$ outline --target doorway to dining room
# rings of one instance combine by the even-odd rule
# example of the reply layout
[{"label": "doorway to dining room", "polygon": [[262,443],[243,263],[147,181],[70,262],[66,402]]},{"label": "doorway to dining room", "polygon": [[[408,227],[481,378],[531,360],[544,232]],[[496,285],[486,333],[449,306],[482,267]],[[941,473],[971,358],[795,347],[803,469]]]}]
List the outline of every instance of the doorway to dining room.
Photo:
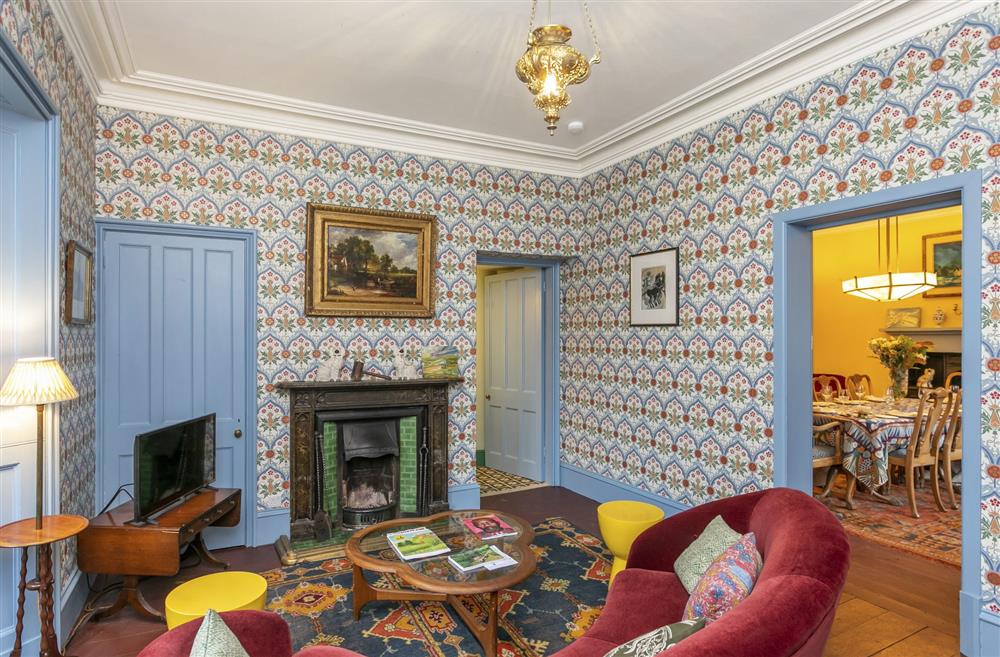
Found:
[{"label": "doorway to dining room", "polygon": [[[820,230],[882,219],[881,226],[871,226],[868,248],[841,247],[834,258],[839,261],[870,254],[839,282],[836,294],[901,296],[885,287],[915,282],[908,274],[927,270],[922,258],[915,265],[904,256],[905,245],[897,217],[960,207],[961,236],[960,261],[967,266],[949,274],[959,274],[962,298],[974,301],[953,307],[954,300],[942,309],[961,315],[958,353],[964,377],[955,395],[948,387],[935,395],[936,414],[930,423],[914,418],[914,413],[927,417],[927,409],[909,408],[917,397],[907,397],[920,378],[900,377],[892,408],[875,398],[840,405],[842,410],[869,405],[853,419],[866,421],[891,417],[933,427],[941,417],[950,417],[957,399],[965,409],[979,409],[985,383],[981,369],[993,351],[983,343],[985,318],[979,298],[983,293],[984,262],[982,172],[970,171],[774,214],[774,317],[774,483],[814,492],[814,425],[845,426],[844,416],[825,423],[814,416],[812,375],[827,373],[814,370],[813,339],[822,339],[820,327],[814,336],[813,318],[814,298],[814,236]],[[961,569],[852,535],[853,556],[852,572],[863,578],[854,591],[910,619],[933,620],[930,625],[960,637],[957,643],[963,655],[995,654],[996,630],[981,613],[986,588],[980,567],[990,556],[983,550],[989,535],[980,532],[980,500],[987,483],[981,475],[982,450],[978,412],[974,421],[951,423],[961,435],[963,480],[955,498],[961,513]],[[896,449],[885,455],[885,482],[891,470],[903,468],[902,483],[890,487],[888,497],[902,502],[902,507],[884,503],[876,497],[883,492],[879,462],[868,458],[868,449],[856,451],[855,472],[851,472],[851,455],[847,455],[849,477],[836,476],[832,489],[840,485],[845,498],[851,481],[855,481],[855,502],[866,498],[880,513],[910,513],[913,506],[908,498],[905,471],[910,468],[915,490],[922,469],[926,478],[933,476],[931,462],[918,462]],[[881,312],[880,330],[888,328],[887,302],[866,301]],[[886,397],[873,382],[865,381],[865,397]],[[929,317],[922,317],[916,328],[933,327],[937,306]],[[848,349],[843,339],[837,337],[836,350],[842,357]],[[936,433],[920,437],[924,445],[936,445]],[[854,321],[854,312],[835,321],[842,326]],[[899,322],[912,322],[912,313],[897,313]],[[918,496],[917,513],[923,516],[927,507]],[[835,402],[835,386],[828,399],[818,398],[821,403]],[[892,273],[892,282],[869,277]],[[867,369],[882,368],[879,360],[871,359]],[[879,330],[874,337],[890,338],[894,333]],[[930,271],[924,282],[937,288]],[[846,377],[865,372],[831,372]],[[873,518],[870,524],[882,523],[885,518]],[[937,506],[931,489],[931,508]],[[842,498],[830,504],[844,506]],[[923,251],[923,234],[917,251]],[[868,487],[860,474],[870,478]]]},{"label": "doorway to dining room", "polygon": [[[959,568],[961,564],[961,433],[957,431],[961,414],[962,295],[962,213],[959,204],[818,229],[812,232],[813,340],[814,493],[838,516],[850,534]],[[928,396],[934,390],[947,390],[944,394]]]}]

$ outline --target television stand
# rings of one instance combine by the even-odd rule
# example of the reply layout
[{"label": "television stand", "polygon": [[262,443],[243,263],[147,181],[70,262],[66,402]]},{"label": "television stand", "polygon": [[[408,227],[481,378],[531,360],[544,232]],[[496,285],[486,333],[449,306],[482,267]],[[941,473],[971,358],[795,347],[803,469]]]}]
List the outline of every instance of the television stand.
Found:
[{"label": "television stand", "polygon": [[132,502],[127,502],[91,519],[90,524],[78,537],[77,558],[80,570],[89,573],[123,576],[123,584],[115,601],[95,612],[93,620],[101,620],[129,606],[141,615],[164,622],[164,615],[150,606],[138,588],[140,578],[151,576],[174,576],[180,571],[181,552],[189,545],[206,564],[226,569],[229,565],[214,556],[204,543],[202,531],[210,526],[233,527],[239,525],[241,512],[241,489],[225,489],[205,488],[158,516],[155,523],[131,524],[134,516]]}]

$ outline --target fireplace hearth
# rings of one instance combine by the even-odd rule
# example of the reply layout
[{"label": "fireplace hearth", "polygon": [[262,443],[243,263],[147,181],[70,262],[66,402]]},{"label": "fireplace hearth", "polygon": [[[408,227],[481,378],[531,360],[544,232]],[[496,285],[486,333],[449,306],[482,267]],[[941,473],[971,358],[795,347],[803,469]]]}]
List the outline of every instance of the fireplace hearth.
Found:
[{"label": "fireplace hearth", "polygon": [[282,382],[275,387],[290,391],[291,443],[290,533],[278,540],[277,549],[284,564],[341,556],[347,539],[358,528],[397,517],[423,516],[447,510],[447,421],[448,385],[462,379],[419,379],[383,381]]}]

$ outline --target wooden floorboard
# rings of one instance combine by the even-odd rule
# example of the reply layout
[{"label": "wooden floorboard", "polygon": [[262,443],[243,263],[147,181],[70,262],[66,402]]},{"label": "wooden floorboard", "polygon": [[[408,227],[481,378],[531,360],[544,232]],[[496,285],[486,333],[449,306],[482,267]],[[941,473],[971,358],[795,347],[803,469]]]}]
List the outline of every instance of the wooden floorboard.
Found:
[{"label": "wooden floorboard", "polygon": [[[960,569],[851,536],[852,563],[824,657],[955,657],[959,654],[958,598]],[[583,530],[599,536],[596,512],[597,503],[566,489],[549,487],[489,496],[483,506],[519,515],[532,524],[549,517],[561,516]],[[163,625],[138,618],[132,611],[126,610],[106,622],[85,625],[71,645],[69,652],[78,657],[131,657],[165,629]],[[226,550],[223,554],[238,569],[260,572],[276,567],[278,561],[272,546]],[[154,606],[161,608],[165,594],[181,581],[211,571],[199,566],[184,571],[176,578],[152,578],[142,583],[142,590]]]}]

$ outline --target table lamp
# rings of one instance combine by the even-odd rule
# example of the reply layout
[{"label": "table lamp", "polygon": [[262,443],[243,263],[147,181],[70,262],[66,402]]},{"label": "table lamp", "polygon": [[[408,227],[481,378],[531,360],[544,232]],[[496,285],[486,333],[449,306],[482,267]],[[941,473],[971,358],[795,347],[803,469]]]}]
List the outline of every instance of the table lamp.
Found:
[{"label": "table lamp", "polygon": [[37,418],[36,505],[35,528],[41,531],[43,514],[43,467],[44,405],[78,398],[78,393],[55,358],[47,357],[18,359],[11,369],[0,391],[0,405],[7,406],[35,405]]}]

